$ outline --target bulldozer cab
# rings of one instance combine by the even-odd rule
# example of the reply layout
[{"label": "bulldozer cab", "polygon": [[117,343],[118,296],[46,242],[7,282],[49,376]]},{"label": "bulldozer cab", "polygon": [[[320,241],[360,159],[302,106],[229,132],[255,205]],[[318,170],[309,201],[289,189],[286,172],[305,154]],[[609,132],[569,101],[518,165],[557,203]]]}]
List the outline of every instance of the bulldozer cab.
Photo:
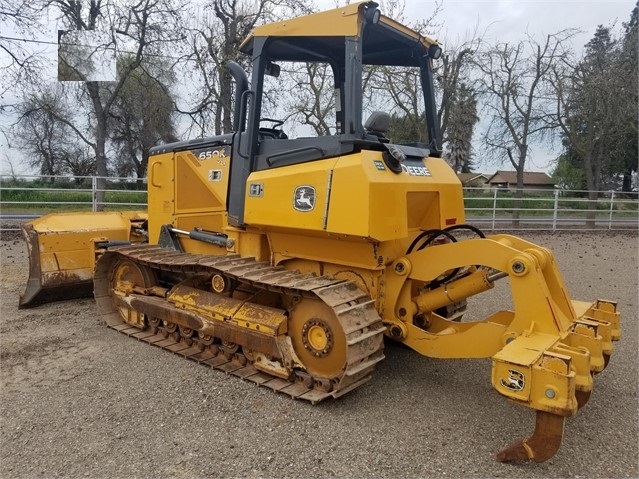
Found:
[{"label": "bulldozer cab", "polygon": [[[228,204],[229,222],[236,226],[243,226],[247,179],[251,172],[351,154],[366,149],[385,151],[390,140],[386,138],[393,111],[387,111],[392,93],[382,86],[390,77],[400,75],[414,86],[414,92],[420,99],[414,107],[418,125],[412,143],[405,143],[406,148],[419,148],[428,156],[441,156],[441,142],[435,107],[431,60],[440,57],[441,49],[434,40],[422,36],[382,15],[374,2],[362,2],[341,8],[258,27],[250,35],[239,49],[252,58],[252,80],[250,89],[245,73],[237,64],[229,66],[236,83],[234,128],[236,132],[231,170]],[[303,115],[305,126],[295,121]],[[332,85],[322,84],[330,77]]]}]

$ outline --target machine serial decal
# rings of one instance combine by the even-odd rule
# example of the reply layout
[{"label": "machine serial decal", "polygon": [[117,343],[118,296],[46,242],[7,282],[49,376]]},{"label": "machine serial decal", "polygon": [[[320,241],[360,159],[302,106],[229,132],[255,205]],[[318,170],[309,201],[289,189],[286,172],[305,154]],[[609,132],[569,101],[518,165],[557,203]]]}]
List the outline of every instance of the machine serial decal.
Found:
[{"label": "machine serial decal", "polygon": [[412,176],[431,176],[430,172],[429,172],[428,168],[427,168],[423,166],[409,166],[402,164],[401,167],[404,172]]},{"label": "machine serial decal", "polygon": [[313,210],[315,205],[316,196],[314,187],[306,185],[296,187],[294,194],[294,200],[293,205],[295,210],[303,212],[307,212]]},{"label": "machine serial decal", "polygon": [[500,384],[504,387],[510,390],[515,391],[522,391],[525,387],[525,378],[524,374],[516,370],[508,369],[509,377],[505,379],[500,379]]},{"label": "machine serial decal", "polygon": [[221,181],[222,177],[222,170],[209,170],[209,174],[208,177],[209,181]]}]

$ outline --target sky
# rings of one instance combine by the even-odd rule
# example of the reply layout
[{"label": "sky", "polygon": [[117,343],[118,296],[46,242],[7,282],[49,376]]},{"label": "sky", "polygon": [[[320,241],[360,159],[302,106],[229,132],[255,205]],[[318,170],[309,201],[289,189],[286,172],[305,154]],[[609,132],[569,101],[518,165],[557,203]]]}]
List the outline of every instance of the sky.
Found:
[{"label": "sky", "polygon": [[[443,45],[459,43],[478,30],[487,41],[518,41],[528,33],[540,39],[546,35],[568,28],[578,28],[583,32],[574,36],[572,48],[579,53],[585,44],[593,35],[598,25],[615,26],[620,29],[622,23],[628,20],[636,2],[632,0],[610,0],[588,1],[575,0],[551,1],[531,0],[527,1],[507,0],[442,0],[437,22],[443,25],[440,30],[432,33]],[[558,154],[557,144],[547,147],[536,147],[528,164],[528,171],[548,171],[552,169],[552,161]],[[405,0],[404,16],[407,22],[429,16],[436,4],[432,1]],[[11,149],[5,137],[0,134],[0,174],[9,174],[8,159],[20,156],[20,152]],[[479,170],[486,172],[497,169],[511,169],[506,165],[499,165],[477,154],[481,147],[477,133],[474,143]],[[41,40],[56,42],[57,28],[52,24],[50,29],[43,29]],[[333,8],[336,4],[335,0],[315,0],[320,9]],[[0,126],[5,126],[13,120],[0,112]],[[0,22],[0,35],[14,35]],[[6,60],[6,53],[0,50],[0,65]],[[380,0],[380,9],[384,14],[384,1]],[[57,72],[51,71],[49,75],[53,79]]]},{"label": "sky", "polygon": [[[445,36],[453,38],[471,29],[477,24],[483,29],[488,28],[487,40],[495,39],[503,41],[520,39],[526,31],[535,35],[544,35],[556,32],[566,28],[578,28],[584,32],[575,39],[576,46],[582,46],[591,38],[599,24],[608,25],[628,21],[635,2],[631,0],[613,0],[587,1],[575,0],[553,1],[530,0],[526,1],[506,0],[496,1],[442,0],[442,18]],[[409,18],[432,6],[434,2],[427,2],[406,0],[406,13]]]},{"label": "sky", "polygon": [[[521,40],[528,33],[541,41],[546,35],[570,28],[581,30],[573,37],[571,48],[578,54],[582,53],[584,45],[593,37],[598,25],[613,26],[618,29],[622,29],[622,23],[628,21],[637,1],[625,0],[582,1],[578,0],[551,1],[531,0],[526,1],[508,0],[494,1],[442,0],[442,10],[437,19],[443,23],[443,27],[436,37],[446,49],[446,42],[457,42],[469,36],[477,29],[489,43]],[[556,141],[552,144],[534,145],[526,170],[551,172],[554,167],[554,161],[560,152],[560,141]],[[509,163],[500,165],[481,155],[481,144],[479,136],[476,131],[473,143],[478,170],[489,173],[497,169],[513,170]],[[434,2],[415,1],[407,0],[405,13],[407,18],[411,18],[433,8]],[[480,119],[479,129],[483,125]]]}]

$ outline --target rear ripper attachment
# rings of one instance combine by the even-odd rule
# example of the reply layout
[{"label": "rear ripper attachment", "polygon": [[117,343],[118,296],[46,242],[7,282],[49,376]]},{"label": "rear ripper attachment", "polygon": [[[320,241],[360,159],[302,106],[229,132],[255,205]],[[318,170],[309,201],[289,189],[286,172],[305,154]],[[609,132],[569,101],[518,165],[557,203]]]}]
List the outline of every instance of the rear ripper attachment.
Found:
[{"label": "rear ripper attachment", "polygon": [[[492,383],[497,392],[518,404],[537,410],[536,425],[531,437],[516,443],[499,453],[496,458],[501,461],[534,460],[541,463],[553,456],[561,445],[565,417],[574,415],[588,400],[593,388],[593,375],[602,371],[606,367],[613,349],[613,341],[620,339],[620,321],[615,302],[601,300],[591,303],[571,300],[550,251],[511,235],[496,235],[478,238],[421,248],[397,259],[389,269],[387,295],[398,294],[396,305],[397,317],[407,320],[385,321],[391,336],[426,356],[443,358],[462,357],[492,357]],[[444,307],[491,289],[496,281],[509,277],[514,311],[499,311],[484,320],[471,322],[453,322],[435,313]],[[436,280],[441,273],[455,271],[443,283]],[[415,291],[410,281],[422,281],[425,286]]]},{"label": "rear ripper attachment", "polygon": [[143,341],[294,397],[315,403],[329,397],[338,397],[368,381],[377,362],[383,360],[383,325],[371,299],[351,282],[286,270],[237,256],[215,256],[186,254],[155,246],[140,245],[111,248],[98,261],[95,274],[95,294],[99,310],[110,327]]},{"label": "rear ripper attachment", "polygon": [[504,348],[493,356],[492,381],[498,392],[517,403],[536,409],[536,423],[533,435],[529,438],[516,442],[499,453],[496,458],[503,462],[531,459],[540,463],[554,456],[560,447],[563,434],[565,418],[573,415],[588,402],[593,388],[593,375],[602,371],[607,366],[612,350],[612,342],[620,339],[619,314],[616,310],[616,302],[598,300],[593,304],[571,301],[575,314],[572,324],[557,337],[543,332],[543,326],[532,323],[528,331],[508,342]]}]

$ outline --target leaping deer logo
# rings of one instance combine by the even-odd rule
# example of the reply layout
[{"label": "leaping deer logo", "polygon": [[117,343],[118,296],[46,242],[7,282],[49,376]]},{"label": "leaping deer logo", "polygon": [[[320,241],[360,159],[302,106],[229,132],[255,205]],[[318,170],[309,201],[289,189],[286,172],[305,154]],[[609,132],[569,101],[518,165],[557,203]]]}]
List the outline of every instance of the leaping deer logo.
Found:
[{"label": "leaping deer logo", "polygon": [[524,374],[519,371],[515,370],[508,370],[509,377],[505,379],[503,378],[499,380],[502,386],[513,391],[522,391],[525,387],[525,378]]},{"label": "leaping deer logo", "polygon": [[294,209],[305,212],[310,211],[314,208],[315,202],[315,187],[304,185],[306,186],[300,186],[295,189],[294,200]]}]

